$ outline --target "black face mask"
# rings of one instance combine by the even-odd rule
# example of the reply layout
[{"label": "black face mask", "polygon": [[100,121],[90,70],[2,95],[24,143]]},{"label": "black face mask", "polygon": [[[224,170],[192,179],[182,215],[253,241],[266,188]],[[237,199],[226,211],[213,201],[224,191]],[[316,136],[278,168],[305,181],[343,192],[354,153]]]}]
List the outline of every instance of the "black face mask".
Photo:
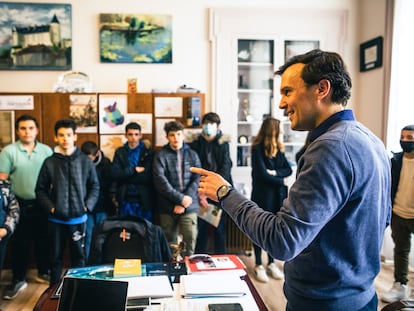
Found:
[{"label": "black face mask", "polygon": [[403,151],[407,153],[414,151],[414,142],[408,141],[401,141],[400,139],[400,144]]}]

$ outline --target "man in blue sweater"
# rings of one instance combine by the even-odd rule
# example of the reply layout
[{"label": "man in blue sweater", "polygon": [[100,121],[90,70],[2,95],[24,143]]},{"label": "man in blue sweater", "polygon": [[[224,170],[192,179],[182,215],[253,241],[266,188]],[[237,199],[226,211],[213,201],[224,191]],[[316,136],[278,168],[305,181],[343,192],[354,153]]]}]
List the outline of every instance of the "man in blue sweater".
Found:
[{"label": "man in blue sweater", "polygon": [[376,311],[378,302],[374,284],[374,280],[380,269],[380,253],[384,231],[390,220],[390,190],[391,186],[390,161],[382,142],[366,128],[355,120],[353,112],[344,108],[350,96],[351,79],[339,54],[318,50],[293,57],[275,73],[281,75],[280,100],[279,108],[284,109],[291,122],[291,128],[295,130],[310,131],[308,145],[298,164],[297,177],[280,211],[274,215],[261,209],[253,202],[231,188],[230,183],[217,174],[198,168],[191,168],[191,172],[202,174],[198,191],[221,203],[223,208],[245,233],[273,257],[284,261],[285,279],[284,289],[288,311],[351,311]]}]

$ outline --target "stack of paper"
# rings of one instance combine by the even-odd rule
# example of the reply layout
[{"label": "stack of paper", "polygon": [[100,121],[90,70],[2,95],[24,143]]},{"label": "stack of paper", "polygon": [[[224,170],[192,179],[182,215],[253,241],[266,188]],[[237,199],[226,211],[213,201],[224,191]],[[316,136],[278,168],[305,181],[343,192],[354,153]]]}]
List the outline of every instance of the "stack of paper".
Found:
[{"label": "stack of paper", "polygon": [[186,298],[207,297],[239,297],[245,295],[249,290],[247,284],[236,275],[232,274],[209,274],[200,274],[182,275],[180,281],[181,295]]},{"label": "stack of paper", "polygon": [[134,298],[138,298],[149,297],[154,298],[173,297],[174,292],[170,282],[168,276],[164,275],[157,276],[134,277],[124,278],[114,278],[114,280],[128,281],[128,299]]}]

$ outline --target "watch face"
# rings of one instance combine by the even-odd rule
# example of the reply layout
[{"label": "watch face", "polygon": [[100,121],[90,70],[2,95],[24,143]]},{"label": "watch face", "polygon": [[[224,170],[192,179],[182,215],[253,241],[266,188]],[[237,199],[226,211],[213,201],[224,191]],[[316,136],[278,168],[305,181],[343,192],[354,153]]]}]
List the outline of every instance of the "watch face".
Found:
[{"label": "watch face", "polygon": [[219,199],[224,198],[222,197],[226,196],[229,191],[229,187],[225,185],[224,185],[220,187],[218,191],[218,195],[217,195]]}]

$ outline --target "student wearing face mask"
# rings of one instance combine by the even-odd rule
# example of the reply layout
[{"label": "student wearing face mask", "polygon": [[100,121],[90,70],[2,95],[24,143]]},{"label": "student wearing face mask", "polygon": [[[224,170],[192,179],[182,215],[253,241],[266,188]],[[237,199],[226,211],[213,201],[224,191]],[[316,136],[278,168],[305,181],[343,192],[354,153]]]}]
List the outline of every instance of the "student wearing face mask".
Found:
[{"label": "student wearing face mask", "polygon": [[407,125],[401,131],[400,144],[403,151],[395,154],[391,160],[392,186],[391,184],[392,214],[391,223],[392,237],[395,244],[394,249],[394,282],[393,287],[381,298],[385,302],[392,302],[407,298],[411,295],[407,286],[408,262],[411,245],[411,234],[414,233],[414,125]]},{"label": "student wearing face mask", "polygon": [[[221,132],[220,127],[221,121],[219,115],[213,112],[209,112],[202,117],[202,132],[190,145],[197,153],[200,159],[202,167],[220,174],[232,183],[231,172],[232,163],[229,150],[229,137]],[[206,253],[209,233],[212,230],[214,239],[214,254],[224,254],[226,251],[225,247],[226,237],[225,221],[222,215],[217,228],[202,219],[198,219],[198,234],[195,253]],[[206,209],[210,203],[215,203],[207,200],[206,196],[199,195],[200,209]]]}]

